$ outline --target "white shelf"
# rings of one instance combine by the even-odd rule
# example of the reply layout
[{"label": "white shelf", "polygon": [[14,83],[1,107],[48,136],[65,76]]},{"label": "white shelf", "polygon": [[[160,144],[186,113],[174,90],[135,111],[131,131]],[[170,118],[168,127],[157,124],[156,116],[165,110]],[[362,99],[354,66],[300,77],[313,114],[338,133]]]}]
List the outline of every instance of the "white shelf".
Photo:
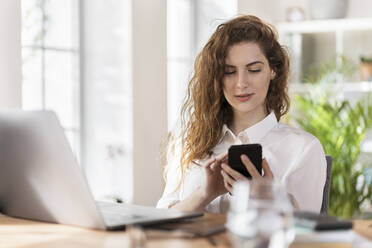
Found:
[{"label": "white shelf", "polygon": [[[303,34],[329,33],[335,35],[334,46],[334,55],[341,55],[345,53],[344,48],[344,37],[347,35],[353,35],[346,32],[347,31],[359,31],[364,30],[370,33],[372,32],[372,18],[350,18],[348,19],[339,19],[315,20],[296,22],[288,22],[278,23],[276,26],[279,34],[280,42],[290,48],[291,64],[291,79],[296,82],[302,81],[303,77],[303,69],[302,62],[304,61],[303,56]],[[353,83],[349,86],[345,86],[345,91],[354,92],[361,92],[372,91],[372,89],[368,83],[364,82]],[[295,92],[304,92],[309,91],[303,86],[297,85],[299,86],[294,86]],[[341,58],[336,61],[341,64]]]},{"label": "white shelf", "polygon": [[364,30],[372,29],[372,18],[361,18],[355,19],[349,18],[351,19],[340,19],[320,20],[316,20],[296,22],[286,22],[277,24],[276,26],[279,33],[296,33],[300,34],[311,33],[334,32],[341,31]]},{"label": "white shelf", "polygon": [[[342,84],[342,88],[341,88],[343,92],[357,92],[361,93],[366,92],[364,93],[372,92],[372,82],[350,82]],[[292,93],[306,93],[310,91],[313,86],[314,85],[302,83],[293,83],[289,85],[289,91]]]}]

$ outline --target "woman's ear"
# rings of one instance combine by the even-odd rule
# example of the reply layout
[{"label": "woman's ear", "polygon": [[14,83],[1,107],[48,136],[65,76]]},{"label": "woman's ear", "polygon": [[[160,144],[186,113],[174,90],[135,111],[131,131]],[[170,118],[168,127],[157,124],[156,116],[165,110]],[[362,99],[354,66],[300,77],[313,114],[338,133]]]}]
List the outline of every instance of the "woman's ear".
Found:
[{"label": "woman's ear", "polygon": [[270,78],[270,80],[272,80],[276,77],[276,73],[274,69],[271,69]]}]

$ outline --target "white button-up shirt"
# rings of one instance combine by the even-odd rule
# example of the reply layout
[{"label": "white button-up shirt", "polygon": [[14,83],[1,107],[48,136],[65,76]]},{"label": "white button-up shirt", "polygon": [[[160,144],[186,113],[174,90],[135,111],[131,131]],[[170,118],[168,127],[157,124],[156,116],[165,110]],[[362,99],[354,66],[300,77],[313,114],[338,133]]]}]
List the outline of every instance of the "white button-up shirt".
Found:
[{"label": "white button-up shirt", "polygon": [[[263,156],[266,160],[273,174],[275,179],[286,184],[287,192],[293,195],[299,206],[300,210],[306,210],[320,212],[326,175],[326,161],[323,149],[318,139],[312,135],[300,129],[283,124],[278,123],[274,113],[270,113],[266,118],[252,126],[241,132],[237,136],[225,125],[223,128],[223,135],[221,141],[213,150],[212,158],[227,152],[231,145],[253,143],[259,143],[262,147]],[[194,165],[189,169],[186,170],[184,180],[180,188],[175,191],[178,185],[181,173],[180,172],[179,160],[181,151],[175,151],[175,156],[169,162],[166,177],[167,180],[164,192],[161,198],[158,202],[157,207],[162,208],[166,208],[186,198],[199,187],[204,183],[205,179],[204,171],[202,167],[209,159],[200,161],[201,167]],[[225,213],[228,209],[230,200],[232,196],[225,194],[218,197],[206,206],[205,210],[214,213]]]}]

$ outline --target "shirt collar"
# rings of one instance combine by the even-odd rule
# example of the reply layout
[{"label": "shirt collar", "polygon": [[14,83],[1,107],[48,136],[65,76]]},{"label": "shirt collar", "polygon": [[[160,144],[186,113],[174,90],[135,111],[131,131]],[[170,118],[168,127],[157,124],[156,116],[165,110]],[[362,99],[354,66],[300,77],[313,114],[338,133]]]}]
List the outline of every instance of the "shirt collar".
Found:
[{"label": "shirt collar", "polygon": [[[262,120],[261,121],[246,129],[240,133],[245,132],[246,135],[249,139],[250,143],[257,143],[275,126],[278,122],[277,120],[274,112],[272,112]],[[235,138],[236,138],[233,132],[228,128],[226,124],[223,125],[222,133],[222,137],[224,137],[227,135],[229,135]]]},{"label": "shirt collar", "polygon": [[235,136],[232,131],[228,128],[226,124],[224,124],[222,130],[222,138],[223,138],[227,135],[229,135],[233,137]]}]

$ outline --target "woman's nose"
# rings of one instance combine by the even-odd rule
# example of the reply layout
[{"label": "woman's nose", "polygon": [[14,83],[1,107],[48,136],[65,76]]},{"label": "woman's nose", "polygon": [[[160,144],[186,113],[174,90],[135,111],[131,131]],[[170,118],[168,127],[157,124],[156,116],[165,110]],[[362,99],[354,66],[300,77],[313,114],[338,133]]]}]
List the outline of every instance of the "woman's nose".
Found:
[{"label": "woman's nose", "polygon": [[249,81],[248,74],[246,71],[241,71],[243,72],[238,72],[237,83],[237,87],[240,88],[247,88],[249,83],[247,82]]}]

